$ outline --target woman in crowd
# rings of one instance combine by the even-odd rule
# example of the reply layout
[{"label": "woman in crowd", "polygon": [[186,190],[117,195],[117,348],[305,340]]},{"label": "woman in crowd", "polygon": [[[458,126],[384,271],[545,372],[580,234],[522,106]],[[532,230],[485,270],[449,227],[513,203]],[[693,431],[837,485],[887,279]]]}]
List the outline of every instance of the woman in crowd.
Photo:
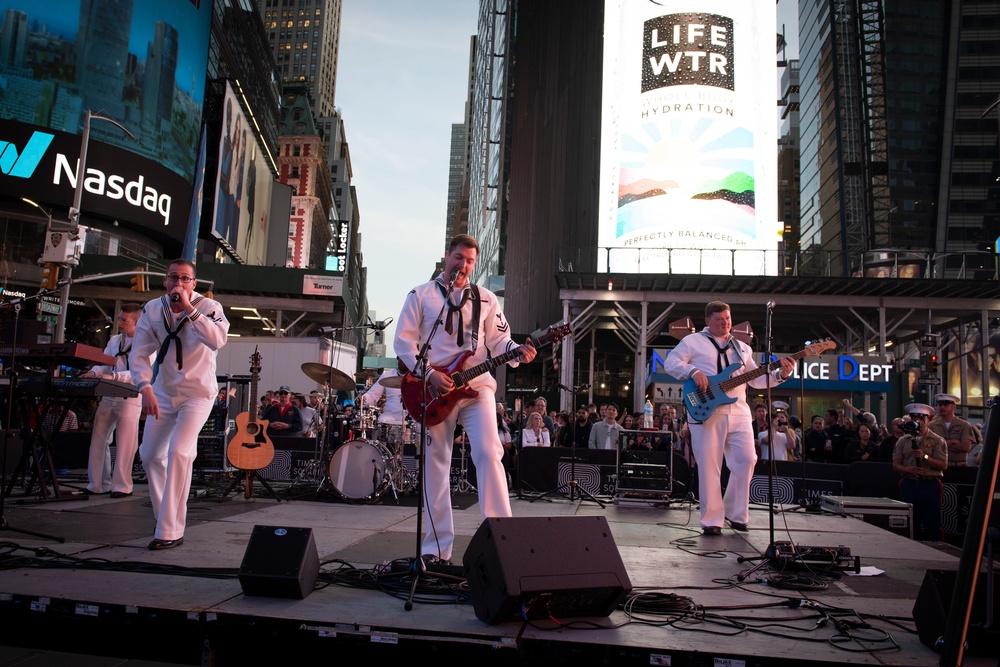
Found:
[{"label": "woman in crowd", "polygon": [[541,415],[537,412],[530,415],[522,436],[522,447],[538,446],[551,447],[551,441],[549,431],[544,425]]},{"label": "woman in crowd", "polygon": [[878,447],[877,443],[872,436],[872,429],[867,422],[863,421],[855,428],[855,437],[847,444],[846,453],[847,462],[850,463],[857,461],[878,461]]}]

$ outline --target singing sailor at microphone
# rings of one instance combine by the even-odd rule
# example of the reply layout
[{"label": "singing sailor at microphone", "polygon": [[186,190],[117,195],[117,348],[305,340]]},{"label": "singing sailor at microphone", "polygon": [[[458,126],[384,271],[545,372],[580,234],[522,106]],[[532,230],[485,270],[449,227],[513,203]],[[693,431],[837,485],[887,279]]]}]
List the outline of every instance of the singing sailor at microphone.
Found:
[{"label": "singing sailor at microphone", "polygon": [[[155,550],[175,547],[183,544],[187,503],[197,445],[197,437],[213,408],[218,391],[216,376],[217,351],[226,343],[229,326],[221,304],[195,292],[195,266],[187,260],[177,259],[169,264],[164,282],[166,294],[145,304],[136,327],[131,359],[131,375],[142,397],[142,414],[147,417],[139,454],[148,477],[150,498],[157,523],[154,538],[147,547]],[[156,373],[150,360],[155,357]]]}]

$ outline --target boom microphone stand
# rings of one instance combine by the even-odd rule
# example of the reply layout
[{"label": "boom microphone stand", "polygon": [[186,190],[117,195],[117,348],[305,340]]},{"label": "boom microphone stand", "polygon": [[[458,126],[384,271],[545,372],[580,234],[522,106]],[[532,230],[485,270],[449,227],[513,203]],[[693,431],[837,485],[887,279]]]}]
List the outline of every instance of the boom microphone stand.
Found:
[{"label": "boom microphone stand", "polygon": [[[20,321],[19,317],[23,299],[18,298],[9,302],[15,313],[10,359],[8,360],[10,371],[8,390],[8,406],[6,418],[4,425],[2,463],[0,463],[0,532],[11,531],[26,535],[65,543],[64,538],[10,526],[7,520],[5,512],[7,492],[4,478],[7,474],[8,452],[10,441],[9,434],[13,431],[12,426],[15,387],[17,383],[17,371],[16,367],[18,338],[17,332]],[[43,480],[39,480],[40,485],[45,482]],[[10,484],[13,486],[13,477]]]},{"label": "boom microphone stand", "polygon": [[[426,422],[426,416],[428,400],[428,377],[430,369],[427,357],[431,347],[430,342],[443,322],[452,295],[459,271],[456,269],[447,287],[441,308],[434,323],[416,357],[415,371],[420,372],[421,392],[421,422],[420,445],[415,458],[418,466],[417,483],[417,516],[415,556],[410,571],[414,576],[409,595],[404,604],[404,609],[410,612],[413,608],[413,599],[421,579],[426,573],[426,566],[422,557],[422,521],[426,489],[425,480],[426,476],[425,459],[428,444],[428,432]],[[436,533],[434,526],[433,517],[429,515],[431,531]]]},{"label": "boom microphone stand", "polygon": [[[570,479],[555,488],[531,498],[530,503],[540,499],[547,499],[549,496],[558,494],[567,486],[570,490],[570,502],[575,501],[575,494],[578,492],[581,501],[588,501],[596,503],[603,509],[605,504],[594,496],[584,488],[581,487],[575,476],[575,465],[577,458],[577,445],[575,436],[576,424],[575,411],[573,417],[573,432],[570,473]],[[583,392],[578,391],[579,387],[570,388],[560,385],[560,389],[568,389],[576,395]]]},{"label": "boom microphone stand", "polygon": [[[761,568],[777,560],[777,552],[775,536],[774,485],[774,479],[776,471],[775,460],[775,447],[772,420],[769,413],[768,424],[769,457],[768,466],[768,506],[769,528],[769,543],[763,555],[754,557],[738,557],[737,562],[742,563],[756,560],[760,561],[746,572],[738,575],[737,579],[741,582]],[[770,367],[772,355],[773,340],[772,327],[774,301],[769,301],[766,306],[765,345],[765,363]],[[766,394],[769,411],[772,404],[771,389],[771,374],[767,372]]]}]

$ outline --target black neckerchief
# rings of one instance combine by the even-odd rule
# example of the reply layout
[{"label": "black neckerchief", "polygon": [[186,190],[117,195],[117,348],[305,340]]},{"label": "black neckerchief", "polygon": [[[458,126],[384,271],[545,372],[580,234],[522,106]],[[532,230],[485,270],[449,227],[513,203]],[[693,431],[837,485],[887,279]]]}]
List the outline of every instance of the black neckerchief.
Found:
[{"label": "black neckerchief", "polygon": [[456,342],[459,347],[464,347],[464,332],[465,328],[464,317],[461,311],[466,302],[472,299],[472,351],[475,352],[478,346],[479,324],[481,309],[481,303],[479,291],[477,285],[470,283],[463,293],[460,303],[456,306],[448,299],[447,288],[439,278],[436,282],[447,302],[448,312],[445,317],[445,331],[449,334],[455,334],[452,316],[458,312],[458,326]]},{"label": "black neckerchief", "polygon": [[[180,331],[189,320],[190,316],[183,317],[175,330],[171,330],[171,318],[167,314],[170,310],[170,305],[166,295],[161,297],[162,305],[162,309],[163,323],[167,336],[163,341],[157,353],[155,362],[158,366],[161,365],[165,357],[171,341],[176,341],[175,348],[175,360],[179,371],[183,368],[183,350],[182,341],[179,336]],[[199,296],[190,302],[193,307],[205,297]]]},{"label": "black neckerchief", "polygon": [[115,355],[115,357],[123,357],[125,364],[125,370],[130,370],[128,354],[131,352],[132,346],[131,342],[127,347],[123,347],[125,339],[125,334],[121,334],[118,351]]},{"label": "black neckerchief", "polygon": [[718,352],[717,359],[717,373],[722,373],[729,364],[728,357],[726,353],[728,349],[732,348],[734,339],[730,336],[725,346],[720,346],[713,335],[709,332],[702,332],[712,343]]}]

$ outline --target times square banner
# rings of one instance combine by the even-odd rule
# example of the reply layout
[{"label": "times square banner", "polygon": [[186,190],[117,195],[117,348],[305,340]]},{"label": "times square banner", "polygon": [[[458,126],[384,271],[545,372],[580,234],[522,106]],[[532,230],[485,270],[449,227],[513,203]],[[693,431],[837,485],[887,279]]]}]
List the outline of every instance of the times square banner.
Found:
[{"label": "times square banner", "polygon": [[598,271],[699,273],[704,271],[756,275],[776,273],[780,224],[777,220],[776,60],[775,45],[776,7],[771,0],[606,0],[601,150],[601,182],[598,248],[614,248],[613,252],[598,251]]}]

